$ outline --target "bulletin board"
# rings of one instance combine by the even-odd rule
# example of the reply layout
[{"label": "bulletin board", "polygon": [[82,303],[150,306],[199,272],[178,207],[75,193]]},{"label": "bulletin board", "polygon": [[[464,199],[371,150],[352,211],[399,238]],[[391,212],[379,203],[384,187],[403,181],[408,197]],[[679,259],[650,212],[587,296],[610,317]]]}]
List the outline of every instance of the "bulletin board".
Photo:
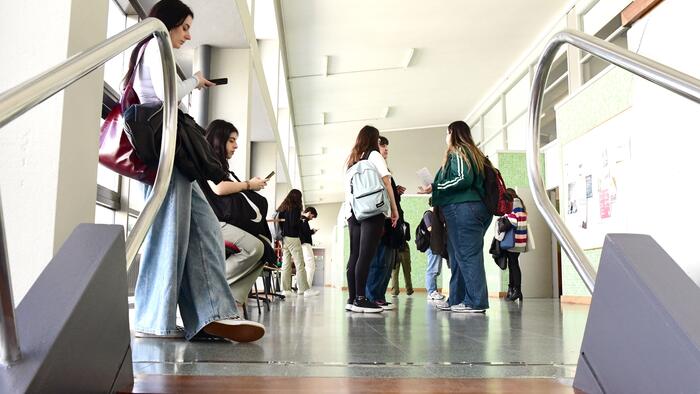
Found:
[{"label": "bulletin board", "polygon": [[583,249],[602,248],[605,235],[609,233],[624,232],[626,228],[621,209],[625,199],[625,179],[632,152],[629,132],[623,128],[617,128],[617,122],[607,122],[591,131],[563,146],[563,172],[564,176],[562,209],[565,222]]}]

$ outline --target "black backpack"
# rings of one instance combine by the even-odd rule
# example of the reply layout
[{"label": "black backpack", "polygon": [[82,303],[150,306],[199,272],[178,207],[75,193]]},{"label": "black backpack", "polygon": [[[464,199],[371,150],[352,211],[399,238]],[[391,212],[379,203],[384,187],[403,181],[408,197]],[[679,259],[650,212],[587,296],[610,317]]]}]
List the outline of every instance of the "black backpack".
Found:
[{"label": "black backpack", "polygon": [[495,168],[487,158],[484,168],[484,194],[481,198],[487,209],[493,216],[502,216],[511,212],[513,208],[513,199],[506,192],[506,186],[498,169]]},{"label": "black backpack", "polygon": [[415,231],[415,242],[417,249],[421,252],[426,252],[429,247],[430,249],[430,233],[427,228],[424,221],[421,218],[421,220]]}]

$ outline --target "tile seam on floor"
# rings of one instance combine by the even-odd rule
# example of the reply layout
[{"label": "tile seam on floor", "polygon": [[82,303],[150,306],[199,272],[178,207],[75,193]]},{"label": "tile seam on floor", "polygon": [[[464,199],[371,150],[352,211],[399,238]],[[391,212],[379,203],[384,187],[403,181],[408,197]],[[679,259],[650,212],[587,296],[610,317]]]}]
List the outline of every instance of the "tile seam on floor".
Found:
[{"label": "tile seam on floor", "polygon": [[201,364],[235,364],[240,365],[244,364],[263,365],[280,365],[307,366],[350,367],[354,366],[369,367],[423,367],[446,366],[474,366],[497,367],[538,367],[542,366],[565,367],[574,367],[578,364],[554,363],[537,363],[515,362],[433,362],[422,363],[402,362],[349,362],[345,363],[339,362],[307,362],[285,361],[229,361],[207,360],[199,360],[195,361],[164,361],[160,362],[148,361],[133,361],[132,364],[176,364],[180,365]]}]

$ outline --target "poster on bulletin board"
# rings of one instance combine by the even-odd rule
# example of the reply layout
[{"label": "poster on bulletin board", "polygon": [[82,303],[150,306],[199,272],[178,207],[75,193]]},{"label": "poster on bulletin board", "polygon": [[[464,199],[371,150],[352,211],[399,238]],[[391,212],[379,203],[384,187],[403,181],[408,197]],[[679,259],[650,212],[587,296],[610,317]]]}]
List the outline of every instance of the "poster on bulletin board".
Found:
[{"label": "poster on bulletin board", "polygon": [[609,233],[625,231],[624,216],[620,214],[619,197],[624,192],[625,172],[631,157],[630,134],[623,128],[616,128],[615,122],[608,122],[563,146],[563,160],[565,188],[565,200],[564,219],[568,227],[584,249],[597,248],[602,247],[605,235]]}]

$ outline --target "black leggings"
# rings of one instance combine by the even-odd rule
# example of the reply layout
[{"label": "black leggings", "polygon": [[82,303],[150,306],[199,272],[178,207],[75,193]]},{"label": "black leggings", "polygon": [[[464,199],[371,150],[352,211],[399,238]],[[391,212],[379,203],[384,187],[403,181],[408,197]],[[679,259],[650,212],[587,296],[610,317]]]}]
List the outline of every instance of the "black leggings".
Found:
[{"label": "black leggings", "polygon": [[517,289],[521,289],[521,270],[519,266],[519,253],[513,252],[507,252],[507,256],[509,273],[509,287],[513,287]]},{"label": "black leggings", "polygon": [[385,218],[384,214],[380,214],[358,222],[353,214],[348,220],[350,239],[350,254],[347,266],[347,280],[349,292],[349,301],[354,301],[356,297],[360,296],[365,297],[365,292],[370,263],[375,256],[379,244],[381,239]]}]

